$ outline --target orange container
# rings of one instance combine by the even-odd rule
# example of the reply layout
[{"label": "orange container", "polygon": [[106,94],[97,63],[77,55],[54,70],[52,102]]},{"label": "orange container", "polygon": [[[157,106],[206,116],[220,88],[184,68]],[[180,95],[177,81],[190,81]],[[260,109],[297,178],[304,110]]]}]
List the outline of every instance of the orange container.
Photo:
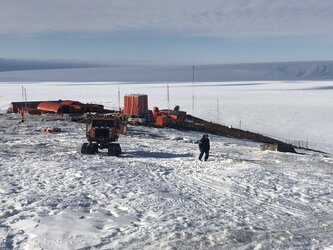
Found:
[{"label": "orange container", "polygon": [[134,114],[135,115],[139,115],[146,114],[148,111],[148,96],[146,95],[139,95],[133,94],[135,95],[128,95],[124,96],[124,113],[130,115]]},{"label": "orange container", "polygon": [[156,117],[156,124],[162,126],[166,125],[168,120],[168,117],[164,115],[160,115]]}]

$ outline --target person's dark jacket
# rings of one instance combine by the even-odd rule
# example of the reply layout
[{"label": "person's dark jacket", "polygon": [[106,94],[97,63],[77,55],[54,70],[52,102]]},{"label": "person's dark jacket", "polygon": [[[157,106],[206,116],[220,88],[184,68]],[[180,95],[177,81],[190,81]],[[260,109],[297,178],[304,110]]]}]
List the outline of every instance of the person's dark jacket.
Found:
[{"label": "person's dark jacket", "polygon": [[210,149],[210,142],[208,138],[203,137],[200,141],[199,143],[199,147],[200,151],[208,152]]}]

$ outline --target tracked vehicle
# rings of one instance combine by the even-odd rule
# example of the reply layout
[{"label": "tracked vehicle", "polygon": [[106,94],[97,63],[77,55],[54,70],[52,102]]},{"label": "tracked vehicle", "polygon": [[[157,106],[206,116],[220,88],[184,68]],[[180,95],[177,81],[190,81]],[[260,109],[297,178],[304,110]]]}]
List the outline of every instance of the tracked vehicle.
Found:
[{"label": "tracked vehicle", "polygon": [[86,136],[89,143],[83,143],[81,150],[81,154],[93,154],[98,153],[98,149],[108,149],[108,155],[113,156],[119,156],[121,153],[121,149],[120,144],[115,142],[118,141],[119,134],[125,134],[125,126],[124,122],[120,120],[116,117],[99,117],[97,118],[93,118],[90,123],[87,123],[86,128]]}]

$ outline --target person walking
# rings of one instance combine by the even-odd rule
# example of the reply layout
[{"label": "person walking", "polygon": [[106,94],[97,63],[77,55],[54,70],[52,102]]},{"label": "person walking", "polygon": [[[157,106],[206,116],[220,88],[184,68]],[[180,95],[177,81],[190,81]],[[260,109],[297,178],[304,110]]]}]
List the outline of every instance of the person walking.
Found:
[{"label": "person walking", "polygon": [[208,136],[208,134],[204,134],[200,141],[199,142],[199,147],[200,151],[199,160],[201,161],[204,154],[205,154],[204,161],[207,161],[208,157],[209,159],[210,142]]}]

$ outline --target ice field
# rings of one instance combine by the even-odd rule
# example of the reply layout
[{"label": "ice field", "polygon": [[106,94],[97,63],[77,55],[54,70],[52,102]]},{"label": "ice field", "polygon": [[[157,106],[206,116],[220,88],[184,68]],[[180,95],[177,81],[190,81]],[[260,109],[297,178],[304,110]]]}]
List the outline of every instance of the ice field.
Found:
[{"label": "ice field", "polygon": [[[261,82],[234,82],[194,83],[194,115],[207,120],[267,135],[284,141],[307,144],[309,147],[327,152],[333,153],[333,135],[332,131],[333,121],[333,81],[263,81]],[[116,109],[123,106],[123,98],[125,94],[137,93],[148,94],[148,104],[150,109],[155,106],[162,108],[173,108],[176,104],[192,115],[192,102],[193,88],[191,83],[153,83],[149,84],[135,83],[91,82],[86,83],[72,82],[43,82],[39,83],[29,82],[8,83],[2,82],[0,86],[0,108],[4,113],[11,101],[22,101],[21,88],[22,84],[26,88],[28,101],[37,100],[69,99],[84,102],[104,104],[107,108]],[[169,84],[169,103],[167,99],[167,84]],[[118,101],[118,85],[121,97]]]},{"label": "ice field", "polygon": [[[127,135],[121,137],[119,141],[123,150],[121,157],[109,157],[105,151],[95,155],[80,155],[80,148],[85,139],[85,125],[58,120],[45,116],[28,116],[26,122],[19,124],[20,116],[13,114],[4,114],[9,102],[21,100],[21,84],[4,84],[0,85],[1,102],[0,131],[0,249],[265,249],[329,249],[333,247],[333,156],[329,154],[301,151],[297,154],[273,152],[261,152],[258,143],[210,135],[211,145],[211,156],[207,162],[198,161],[198,141],[203,134],[196,132],[129,126]],[[327,82],[317,83],[318,89],[312,90],[314,83],[301,82],[285,83],[273,83],[248,85],[220,86],[195,86],[195,115],[207,119],[216,120],[236,127],[241,119],[243,128],[273,135],[279,138],[301,139],[307,137],[311,146],[327,151],[331,150],[332,136],[328,127],[332,122],[332,93]],[[110,83],[54,83],[26,84],[28,100],[71,99],[82,101],[101,103],[111,108],[118,106],[117,95],[118,85]],[[149,95],[149,105],[167,107],[165,84],[126,84],[120,86],[121,95],[129,93],[144,93]],[[176,104],[191,113],[192,84],[170,84],[170,107]],[[42,134],[39,129],[49,126],[61,127],[63,132],[56,134]],[[217,97],[221,102],[220,115],[216,111]]]}]

